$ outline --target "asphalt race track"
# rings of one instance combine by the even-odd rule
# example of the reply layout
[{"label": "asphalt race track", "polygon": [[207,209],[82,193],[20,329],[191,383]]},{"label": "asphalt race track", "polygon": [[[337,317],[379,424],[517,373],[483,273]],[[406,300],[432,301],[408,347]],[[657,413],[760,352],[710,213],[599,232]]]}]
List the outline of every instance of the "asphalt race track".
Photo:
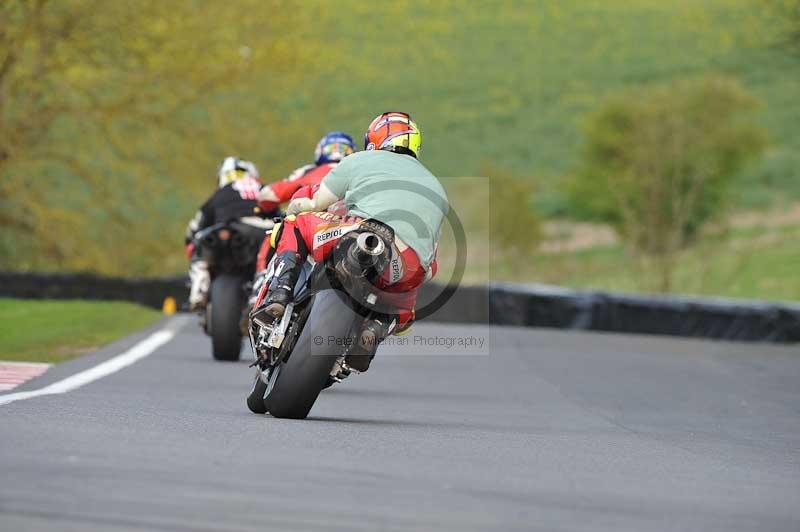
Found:
[{"label": "asphalt race track", "polygon": [[[252,375],[246,363],[214,363],[209,354],[209,342],[187,317],[175,317],[170,325],[184,324],[175,339],[132,366],[66,394],[32,398],[0,406],[0,531],[234,530],[451,531],[522,530],[649,531],[653,530],[800,531],[800,348],[605,334],[582,334],[530,329],[495,328],[489,333],[470,326],[416,325],[411,337],[446,338],[484,337],[489,343],[467,355],[455,347],[386,346],[369,371],[323,393],[307,421],[287,421],[249,414],[244,403]],[[146,331],[94,354],[57,367],[15,391],[37,389],[121,352],[150,334]]]}]

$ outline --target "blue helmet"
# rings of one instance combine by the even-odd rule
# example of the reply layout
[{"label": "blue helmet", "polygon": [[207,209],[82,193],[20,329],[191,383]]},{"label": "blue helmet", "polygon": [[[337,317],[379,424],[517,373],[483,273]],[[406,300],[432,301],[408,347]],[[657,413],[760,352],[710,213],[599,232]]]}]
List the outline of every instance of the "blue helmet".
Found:
[{"label": "blue helmet", "polygon": [[315,164],[319,165],[328,163],[339,162],[346,156],[354,153],[355,149],[353,139],[348,135],[341,131],[334,131],[325,135],[318,143],[315,150]]}]

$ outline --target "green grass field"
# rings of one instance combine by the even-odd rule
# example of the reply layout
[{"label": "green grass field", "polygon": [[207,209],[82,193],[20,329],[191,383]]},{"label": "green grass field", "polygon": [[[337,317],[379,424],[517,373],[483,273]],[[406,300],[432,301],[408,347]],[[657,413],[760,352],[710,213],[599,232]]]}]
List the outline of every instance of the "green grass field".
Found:
[{"label": "green grass field", "polygon": [[0,360],[47,362],[60,362],[95,349],[136,331],[154,322],[162,315],[158,312],[132,303],[113,302],[66,301],[44,300],[25,300],[0,298]]},{"label": "green grass field", "polygon": [[[758,118],[769,131],[772,146],[763,161],[744,171],[734,192],[737,205],[762,206],[787,196],[800,197],[800,135],[797,130],[800,119],[800,55],[777,45],[776,25],[758,0],[672,0],[489,1],[478,6],[453,0],[382,9],[352,5],[354,16],[341,16],[330,30],[330,38],[348,63],[313,86],[326,103],[325,123],[359,134],[370,116],[385,109],[406,109],[415,114],[425,134],[424,161],[440,176],[478,175],[485,162],[537,180],[540,190],[539,205],[548,213],[562,212],[557,183],[573,169],[579,155],[581,118],[610,93],[630,86],[666,82],[673,78],[719,73],[736,77],[764,103]],[[301,119],[314,110],[313,102],[291,98],[285,103],[287,114]]]},{"label": "green grass field", "polygon": [[[800,277],[797,273],[800,266],[800,225],[790,225],[777,228],[754,227],[733,229],[724,235],[708,236],[680,256],[674,276],[673,293],[741,298],[793,301],[800,300]],[[639,264],[619,243],[591,247],[573,252],[538,254],[522,261],[528,263],[524,269],[516,267],[521,261],[512,257],[495,257],[490,266],[493,278],[527,282],[534,281],[586,289],[632,292],[653,292],[655,274],[651,266]]]}]

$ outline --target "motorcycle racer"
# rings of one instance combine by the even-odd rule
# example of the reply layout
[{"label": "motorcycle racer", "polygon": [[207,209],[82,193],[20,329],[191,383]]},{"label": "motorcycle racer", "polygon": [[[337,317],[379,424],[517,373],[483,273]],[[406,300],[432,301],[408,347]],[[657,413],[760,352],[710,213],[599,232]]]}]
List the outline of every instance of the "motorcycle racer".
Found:
[{"label": "motorcycle racer", "polygon": [[261,206],[264,210],[273,210],[281,204],[289,201],[297,190],[306,185],[311,186],[318,184],[343,158],[355,152],[354,142],[351,137],[342,131],[334,131],[326,134],[318,143],[315,149],[315,156],[314,163],[302,166],[294,171],[285,179],[265,186],[261,191],[259,198]]},{"label": "motorcycle racer", "polygon": [[[274,211],[280,204],[290,201],[296,194],[303,195],[309,194],[312,189],[318,185],[329,172],[347,156],[355,152],[354,140],[347,134],[341,131],[331,131],[321,138],[315,149],[314,163],[303,166],[297,169],[285,179],[265,186],[261,191],[259,197],[260,208],[266,211]],[[259,252],[256,271],[263,273],[270,258],[272,249],[269,239],[265,239]]]},{"label": "motorcycle racer", "polygon": [[[309,254],[317,261],[323,260],[331,253],[339,239],[348,232],[375,221],[389,227],[394,233],[392,259],[378,282],[386,300],[396,308],[395,323],[378,331],[372,330],[373,338],[361,340],[374,346],[388,334],[405,330],[413,320],[418,287],[436,273],[436,253],[443,220],[448,211],[447,197],[438,179],[419,162],[421,135],[419,128],[406,112],[386,112],[374,118],[365,135],[365,150],[346,158],[326,176],[312,197],[298,197],[290,203],[277,245],[273,268],[275,274],[269,285],[263,311],[274,318],[282,317],[286,306],[291,300],[300,269]],[[348,212],[343,217],[323,211],[338,200],[344,200]]]},{"label": "motorcycle racer", "polygon": [[207,300],[211,281],[207,262],[199,257],[195,251],[193,240],[196,233],[217,223],[253,216],[259,213],[258,198],[262,185],[257,168],[253,163],[230,155],[224,159],[218,171],[218,188],[199,209],[187,225],[185,236],[186,251],[190,259],[189,275],[191,283],[189,298],[189,310],[198,310],[204,307]]}]

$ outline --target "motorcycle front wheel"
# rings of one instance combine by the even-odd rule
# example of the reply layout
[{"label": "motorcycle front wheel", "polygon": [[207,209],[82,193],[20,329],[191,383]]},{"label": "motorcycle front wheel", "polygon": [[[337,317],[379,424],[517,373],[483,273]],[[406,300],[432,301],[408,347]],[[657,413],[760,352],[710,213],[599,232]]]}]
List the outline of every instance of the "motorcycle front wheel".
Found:
[{"label": "motorcycle front wheel", "polygon": [[259,374],[257,374],[254,383],[253,388],[247,398],[246,403],[251,412],[258,414],[264,414],[267,412],[264,398],[267,388],[267,384],[263,382]]}]

